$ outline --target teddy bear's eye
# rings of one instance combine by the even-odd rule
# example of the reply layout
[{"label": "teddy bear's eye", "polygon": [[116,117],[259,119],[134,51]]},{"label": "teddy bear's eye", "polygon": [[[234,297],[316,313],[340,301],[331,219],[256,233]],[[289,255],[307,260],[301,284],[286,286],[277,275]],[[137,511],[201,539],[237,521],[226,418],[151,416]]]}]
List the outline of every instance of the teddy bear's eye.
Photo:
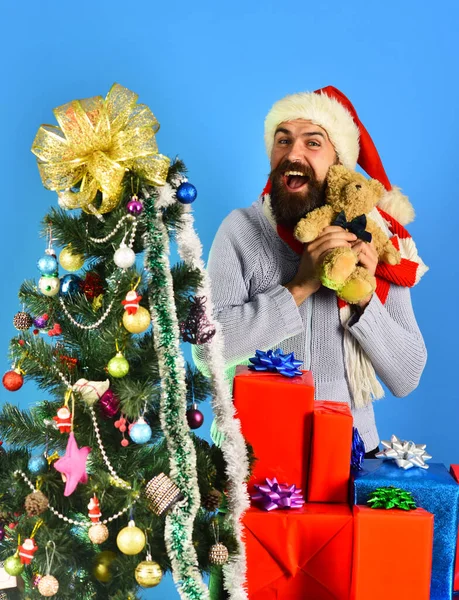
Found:
[{"label": "teddy bear's eye", "polygon": [[356,189],[361,189],[362,186],[360,184],[356,184]]}]

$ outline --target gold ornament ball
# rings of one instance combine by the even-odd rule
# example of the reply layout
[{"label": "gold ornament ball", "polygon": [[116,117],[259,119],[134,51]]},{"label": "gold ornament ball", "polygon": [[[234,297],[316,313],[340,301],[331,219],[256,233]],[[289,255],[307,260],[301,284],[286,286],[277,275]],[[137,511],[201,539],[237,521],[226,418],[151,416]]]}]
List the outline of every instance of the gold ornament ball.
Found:
[{"label": "gold ornament ball", "polygon": [[72,252],[71,246],[69,245],[62,250],[59,256],[59,261],[61,266],[66,270],[70,272],[77,271],[84,265],[84,258],[82,255]]},{"label": "gold ornament ball", "polygon": [[224,544],[219,542],[213,545],[210,549],[209,556],[209,560],[211,564],[216,565],[224,565],[228,561],[229,555],[228,550]]},{"label": "gold ornament ball", "polygon": [[105,583],[109,582],[111,578],[110,566],[104,563],[97,563],[93,568],[92,575],[93,573],[94,578],[100,582]]},{"label": "gold ornament ball", "polygon": [[141,552],[145,546],[146,540],[144,532],[135,525],[134,521],[131,520],[128,526],[124,528],[118,533],[117,540],[117,545],[121,552],[127,555],[135,555]]},{"label": "gold ornament ball", "polygon": [[143,561],[136,567],[135,574],[135,579],[139,585],[145,588],[149,588],[157,586],[160,582],[163,574],[159,564],[149,559],[152,557],[147,556],[147,560]]},{"label": "gold ornament ball", "polygon": [[138,307],[138,308],[135,314],[129,314],[126,311],[123,316],[123,324],[126,329],[131,333],[137,334],[145,331],[149,328],[151,321],[151,317],[149,311],[143,307]]},{"label": "gold ornament ball", "polygon": [[59,584],[58,580],[54,577],[50,575],[46,575],[39,580],[38,586],[38,590],[42,596],[49,597],[54,596],[58,592],[59,588]]},{"label": "gold ornament ball", "polygon": [[95,561],[96,564],[102,564],[106,566],[110,566],[112,562],[116,559],[116,553],[112,551],[108,550],[106,550],[101,552],[96,556]]},{"label": "gold ornament ball", "polygon": [[97,544],[101,544],[107,540],[109,536],[109,531],[105,524],[101,523],[96,523],[90,527],[88,531],[88,536],[92,543]]}]

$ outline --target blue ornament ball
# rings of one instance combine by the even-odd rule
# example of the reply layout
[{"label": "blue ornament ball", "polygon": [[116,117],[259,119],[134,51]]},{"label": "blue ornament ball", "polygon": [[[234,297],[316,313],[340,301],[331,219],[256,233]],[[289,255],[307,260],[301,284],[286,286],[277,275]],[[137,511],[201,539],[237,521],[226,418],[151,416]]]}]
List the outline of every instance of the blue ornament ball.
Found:
[{"label": "blue ornament ball", "polygon": [[48,467],[48,463],[44,455],[35,455],[30,458],[28,462],[28,470],[33,474],[38,474],[42,473],[46,471]]},{"label": "blue ornament ball", "polygon": [[152,431],[150,427],[146,421],[142,417],[130,427],[129,434],[132,440],[133,441],[138,444],[143,444],[147,442],[151,439],[152,435]]},{"label": "blue ornament ball", "polygon": [[191,183],[187,182],[183,182],[178,188],[176,192],[176,196],[178,201],[184,204],[190,204],[196,200],[197,195],[197,191],[195,187]]},{"label": "blue ornament ball", "polygon": [[52,255],[46,254],[38,260],[37,264],[38,268],[42,275],[52,275],[57,274],[58,270],[58,262],[56,256]]},{"label": "blue ornament ball", "polygon": [[60,295],[63,296],[73,295],[81,290],[81,285],[83,280],[78,276],[74,274],[66,274],[61,278]]}]

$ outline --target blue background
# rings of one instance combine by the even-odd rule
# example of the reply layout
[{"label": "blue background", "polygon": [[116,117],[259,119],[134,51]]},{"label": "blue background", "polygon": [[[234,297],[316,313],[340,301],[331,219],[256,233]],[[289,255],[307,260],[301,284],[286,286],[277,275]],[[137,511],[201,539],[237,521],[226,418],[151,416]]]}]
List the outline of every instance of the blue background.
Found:
[{"label": "blue background", "polygon": [[[386,440],[393,432],[403,438],[426,443],[436,462],[459,463],[458,433],[457,346],[459,337],[457,298],[457,262],[452,254],[457,237],[456,212],[458,194],[456,190],[458,122],[456,117],[458,52],[455,42],[459,12],[456,1],[314,2],[230,2],[160,2],[81,1],[75,4],[54,1],[28,2],[3,6],[1,124],[0,158],[4,215],[2,226],[3,258],[0,262],[3,305],[0,314],[0,344],[3,370],[10,368],[5,354],[9,340],[15,333],[11,318],[20,308],[15,294],[23,279],[37,276],[36,261],[43,253],[44,243],[38,236],[39,221],[57,196],[42,187],[34,157],[29,150],[39,124],[53,122],[52,108],[73,99],[105,94],[115,81],[139,93],[140,101],[149,105],[162,124],[158,139],[162,153],[181,156],[189,168],[189,177],[200,192],[195,206],[197,225],[207,255],[214,235],[222,219],[234,208],[251,204],[263,188],[269,168],[263,145],[263,120],[271,105],[283,95],[332,84],[349,96],[374,140],[392,183],[401,186],[414,203],[418,219],[409,227],[422,256],[431,269],[412,295],[416,314],[429,351],[428,363],[419,388],[404,400],[388,396],[376,406],[380,436]],[[16,400],[23,406],[42,397],[30,383],[13,396],[0,389],[0,402]],[[160,599],[178,597],[169,578],[144,597]],[[207,410],[207,430],[211,420]]]}]

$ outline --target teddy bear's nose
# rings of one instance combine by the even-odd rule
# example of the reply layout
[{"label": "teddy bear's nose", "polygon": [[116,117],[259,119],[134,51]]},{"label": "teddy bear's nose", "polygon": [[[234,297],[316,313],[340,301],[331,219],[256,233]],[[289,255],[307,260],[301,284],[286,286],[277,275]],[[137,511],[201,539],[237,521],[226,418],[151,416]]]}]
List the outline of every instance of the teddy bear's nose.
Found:
[{"label": "teddy bear's nose", "polygon": [[356,184],[356,189],[361,189],[362,186],[360,184]]}]

